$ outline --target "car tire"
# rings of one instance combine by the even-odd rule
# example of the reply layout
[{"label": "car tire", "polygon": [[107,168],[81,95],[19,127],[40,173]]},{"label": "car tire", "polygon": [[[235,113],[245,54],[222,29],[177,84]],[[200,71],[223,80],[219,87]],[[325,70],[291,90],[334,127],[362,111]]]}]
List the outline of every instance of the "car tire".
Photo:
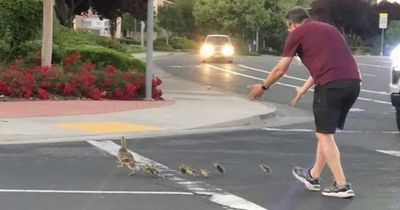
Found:
[{"label": "car tire", "polygon": [[398,130],[400,131],[400,107],[396,107],[396,121]]}]

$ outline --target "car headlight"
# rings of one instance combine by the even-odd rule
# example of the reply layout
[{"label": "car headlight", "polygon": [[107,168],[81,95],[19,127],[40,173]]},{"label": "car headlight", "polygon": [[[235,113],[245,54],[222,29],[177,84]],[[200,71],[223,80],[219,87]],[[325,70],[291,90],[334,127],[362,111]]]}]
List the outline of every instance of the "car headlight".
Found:
[{"label": "car headlight", "polygon": [[205,44],[201,47],[201,51],[200,52],[202,57],[209,57],[213,55],[214,53],[214,46],[213,46],[209,44]]},{"label": "car headlight", "polygon": [[232,56],[234,54],[234,50],[232,46],[230,45],[224,45],[223,48],[222,52],[224,56]]},{"label": "car headlight", "polygon": [[392,51],[390,55],[390,57],[392,61],[392,65],[394,70],[399,71],[400,71],[400,45],[399,45],[395,47]]}]

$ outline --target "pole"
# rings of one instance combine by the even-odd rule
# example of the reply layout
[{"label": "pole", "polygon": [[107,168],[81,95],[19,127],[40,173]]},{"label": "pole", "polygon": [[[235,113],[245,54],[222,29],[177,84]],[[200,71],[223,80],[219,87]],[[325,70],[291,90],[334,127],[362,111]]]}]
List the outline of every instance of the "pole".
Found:
[{"label": "pole", "polygon": [[153,53],[153,34],[154,20],[154,16],[153,11],[154,13],[153,4],[153,0],[148,0],[147,17],[147,54],[146,59],[147,63],[146,68],[146,100],[152,100],[152,81],[153,73],[152,75],[153,57],[152,59]]},{"label": "pole", "polygon": [[144,47],[144,33],[145,25],[144,21],[139,22],[142,24],[140,24],[141,26],[141,34],[140,32],[141,36],[140,34],[141,38],[141,46]]},{"label": "pole", "polygon": [[43,32],[42,39],[41,60],[41,64],[43,67],[46,66],[50,66],[51,64],[52,57],[53,27],[53,1],[55,0],[44,0],[43,3]]},{"label": "pole", "polygon": [[381,40],[381,48],[380,55],[383,56],[384,44],[384,30],[382,27]]},{"label": "pole", "polygon": [[259,31],[257,31],[256,34],[256,51],[258,54],[259,50]]}]

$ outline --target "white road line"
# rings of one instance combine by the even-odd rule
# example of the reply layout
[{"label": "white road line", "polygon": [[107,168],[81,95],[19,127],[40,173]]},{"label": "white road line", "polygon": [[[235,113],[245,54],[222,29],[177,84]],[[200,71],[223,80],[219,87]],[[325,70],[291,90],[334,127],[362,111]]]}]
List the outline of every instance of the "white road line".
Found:
[{"label": "white road line", "polygon": [[366,110],[358,108],[352,108],[348,111],[353,112],[362,112],[366,111]]},{"label": "white road line", "polygon": [[1,192],[6,193],[38,193],[59,194],[133,194],[154,195],[194,195],[194,193],[190,192],[180,192],[164,191],[166,192],[160,191],[90,191],[70,190],[48,190],[28,189],[0,189],[0,194]]},{"label": "white road line", "polygon": [[400,151],[390,150],[375,150],[378,152],[386,154],[395,156],[400,157]]},{"label": "white road line", "polygon": [[[214,69],[217,70],[232,74],[239,76],[245,77],[247,78],[254,79],[259,81],[263,81],[265,80],[257,77],[256,77],[244,74],[239,73],[224,69],[225,68],[221,68],[210,64],[207,64],[209,67]],[[276,83],[274,84],[276,84],[288,87],[296,88],[297,86],[289,84],[278,82]]]},{"label": "white road line", "polygon": [[363,66],[378,67],[378,68],[389,69],[392,67],[388,66],[383,66],[371,64],[359,63],[358,64],[358,65]]},{"label": "white road line", "polygon": [[173,66],[167,66],[170,68],[200,68],[201,66],[202,65],[190,66],[184,66],[177,65]]},{"label": "white road line", "polygon": [[363,73],[362,75],[364,76],[371,77],[376,77],[376,75]]},{"label": "white road line", "polygon": [[384,104],[391,105],[391,102],[384,101],[372,99],[362,97],[358,97],[357,100],[359,100],[373,102],[381,104]]},{"label": "white road line", "polygon": [[[350,134],[399,134],[400,132],[398,131],[360,131],[362,130],[348,131],[338,130],[335,132],[339,133]],[[290,129],[272,128],[266,127],[261,129],[267,131],[286,132],[298,132],[309,133],[313,133],[316,131],[312,129]]]},{"label": "white road line", "polygon": [[[364,89],[361,89],[362,92],[372,93],[376,94],[385,95],[390,95],[390,93],[383,91],[376,91]],[[237,65],[240,67],[255,71],[259,72],[268,73],[269,75],[270,71],[266,71],[264,70],[251,67],[243,65]],[[307,80],[305,79],[296,77],[285,75],[283,77],[296,80],[305,82]]]},{"label": "white road line", "polygon": [[[263,70],[247,66],[243,65],[237,65],[240,67],[251,70],[264,73],[268,73],[269,75],[270,71]],[[294,79],[295,80],[302,81],[304,82],[308,80],[296,77],[290,76],[285,74],[283,77],[286,78]]]},{"label": "white road line", "polygon": [[[137,161],[143,163],[143,164],[150,163],[154,164],[159,171],[160,175],[184,187],[196,195],[201,195],[206,196],[210,201],[223,206],[224,207],[231,208],[239,210],[268,210],[250,201],[244,199],[240,197],[227,192],[200,181],[191,181],[183,179],[178,177],[178,172],[169,168],[166,166],[156,162],[141,155],[131,151]],[[114,156],[116,156],[120,147],[120,146],[111,141],[86,141],[90,144]]]}]

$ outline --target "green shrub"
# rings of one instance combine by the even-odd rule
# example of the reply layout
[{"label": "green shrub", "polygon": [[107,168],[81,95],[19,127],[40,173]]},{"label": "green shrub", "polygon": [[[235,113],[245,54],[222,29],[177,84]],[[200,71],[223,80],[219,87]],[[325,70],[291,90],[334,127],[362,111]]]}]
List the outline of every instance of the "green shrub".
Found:
[{"label": "green shrub", "polygon": [[35,39],[39,34],[41,28],[42,18],[42,1],[32,0],[0,0],[0,38],[6,37],[11,51],[9,57],[14,58],[20,57],[20,49],[21,45],[27,41]]},{"label": "green shrub", "polygon": [[122,71],[126,71],[133,68],[140,72],[145,72],[145,64],[139,60],[133,58],[126,54],[110,49],[101,46],[91,45],[83,45],[79,46],[71,47],[65,50],[65,55],[71,54],[75,51],[79,51],[81,55],[81,61],[89,60],[91,61],[100,67],[103,67],[109,65],[113,65]]},{"label": "green shrub", "polygon": [[169,43],[172,48],[177,49],[185,51],[190,50],[194,50],[198,48],[198,44],[195,41],[187,39],[186,37],[180,37],[174,36],[169,39]]},{"label": "green shrub", "polygon": [[128,50],[127,48],[128,53],[140,53],[145,52],[146,48],[139,45],[128,45]]},{"label": "green shrub", "polygon": [[6,60],[6,59],[9,55],[10,51],[10,47],[5,41],[0,39],[0,61],[2,61]]},{"label": "green shrub", "polygon": [[35,53],[39,53],[41,52],[42,42],[41,40],[36,40],[32,41],[29,41],[22,44],[20,48],[20,52],[22,57],[24,57],[28,55],[28,54]]},{"label": "green shrub", "polygon": [[124,44],[123,44],[117,39],[113,39],[109,37],[106,37],[94,35],[95,36],[94,39],[97,44],[102,46],[108,48],[121,52],[127,52],[128,45]]},{"label": "green shrub", "polygon": [[95,40],[91,38],[92,35],[88,33],[82,32],[78,32],[68,28],[62,27],[61,27],[54,31],[54,37],[53,41],[59,46],[63,48],[72,47],[70,46],[87,45],[94,45],[96,44]]},{"label": "green shrub", "polygon": [[235,50],[235,54],[244,55],[248,55],[249,51],[248,50],[247,42],[241,39],[233,38],[231,38],[232,45],[233,45]]},{"label": "green shrub", "polygon": [[124,44],[133,45],[140,45],[140,42],[137,41],[133,39],[129,38],[123,38],[119,39],[120,42]]},{"label": "green shrub", "polygon": [[154,49],[158,51],[166,51],[168,52],[176,50],[172,47],[173,46],[167,45],[166,40],[166,39],[167,38],[159,38],[154,41]]}]

